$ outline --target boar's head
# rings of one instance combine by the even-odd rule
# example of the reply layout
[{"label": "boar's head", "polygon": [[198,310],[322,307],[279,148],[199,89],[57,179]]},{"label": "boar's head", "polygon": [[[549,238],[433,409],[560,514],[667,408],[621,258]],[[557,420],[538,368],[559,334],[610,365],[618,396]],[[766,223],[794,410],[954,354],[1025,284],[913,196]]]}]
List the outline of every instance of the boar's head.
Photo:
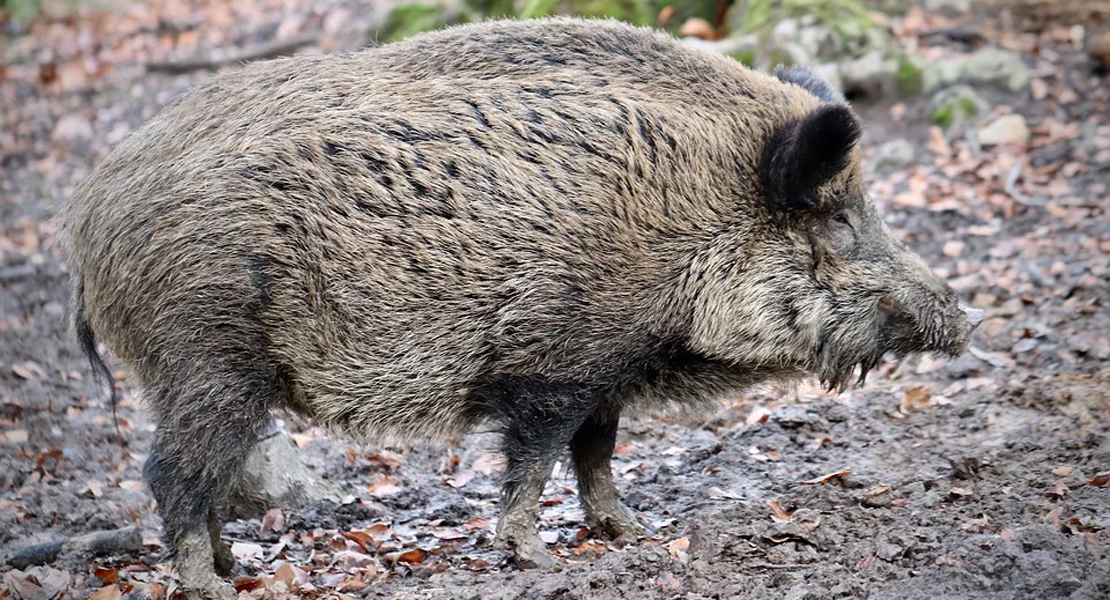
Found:
[{"label": "boar's head", "polygon": [[760,194],[745,211],[757,217],[735,232],[708,256],[699,277],[700,299],[696,304],[692,343],[700,351],[738,364],[785,372],[816,374],[828,389],[844,389],[858,374],[860,384],[885,353],[900,355],[925,352],[957,356],[966,349],[972,332],[983,318],[983,312],[961,305],[955,292],[926,266],[923,260],[893,235],[869,200],[864,186],[858,142],[862,130],[856,114],[842,101],[826,101],[778,125],[764,141],[758,175]]}]

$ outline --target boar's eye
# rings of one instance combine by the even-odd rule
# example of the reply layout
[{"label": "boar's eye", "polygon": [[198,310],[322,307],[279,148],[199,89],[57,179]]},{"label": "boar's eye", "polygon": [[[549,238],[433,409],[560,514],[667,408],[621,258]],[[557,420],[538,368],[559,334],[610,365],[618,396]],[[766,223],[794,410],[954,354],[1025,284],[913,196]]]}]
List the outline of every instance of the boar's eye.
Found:
[{"label": "boar's eye", "polygon": [[845,258],[849,258],[856,245],[857,237],[849,210],[841,210],[826,219],[821,229],[823,237],[836,253]]}]

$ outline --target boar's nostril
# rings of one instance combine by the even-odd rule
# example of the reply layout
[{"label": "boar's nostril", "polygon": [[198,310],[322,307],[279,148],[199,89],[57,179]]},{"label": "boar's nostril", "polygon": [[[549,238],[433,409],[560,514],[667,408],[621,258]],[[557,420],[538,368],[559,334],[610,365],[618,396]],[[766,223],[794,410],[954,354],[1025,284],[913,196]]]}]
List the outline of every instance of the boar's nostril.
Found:
[{"label": "boar's nostril", "polygon": [[964,314],[969,324],[973,327],[977,327],[985,318],[985,314],[983,310],[972,308],[961,304],[957,306]]}]

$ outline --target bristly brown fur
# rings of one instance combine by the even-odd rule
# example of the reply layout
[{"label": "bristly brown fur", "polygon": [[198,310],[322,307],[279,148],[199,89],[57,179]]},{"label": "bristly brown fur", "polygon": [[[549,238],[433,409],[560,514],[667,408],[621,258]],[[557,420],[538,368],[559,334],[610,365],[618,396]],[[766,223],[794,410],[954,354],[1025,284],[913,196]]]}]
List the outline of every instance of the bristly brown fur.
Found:
[{"label": "bristly brown fur", "polygon": [[764,380],[816,374],[834,388],[849,380],[857,364],[869,369],[886,349],[958,351],[967,335],[955,319],[954,294],[890,234],[865,198],[858,151],[859,123],[846,104],[824,102],[819,92],[749,70],[730,59],[689,48],[666,35],[613,22],[554,19],[526,22],[502,21],[457,27],[349,55],[295,57],[256,64],[214,79],[172,103],[113,152],[75,194],[63,213],[64,234],[86,324],[133,370],[160,423],[146,471],[174,547],[187,549],[187,575],[213,595],[203,523],[217,523],[218,504],[272,408],[289,407],[331,426],[362,434],[428,436],[459,433],[482,419],[502,423],[506,441],[505,536],[522,556],[534,556],[534,505],[555,454],[570,444],[582,479],[590,481],[587,517],[608,532],[626,528],[607,469],[620,412],[634,403],[700,404]]}]

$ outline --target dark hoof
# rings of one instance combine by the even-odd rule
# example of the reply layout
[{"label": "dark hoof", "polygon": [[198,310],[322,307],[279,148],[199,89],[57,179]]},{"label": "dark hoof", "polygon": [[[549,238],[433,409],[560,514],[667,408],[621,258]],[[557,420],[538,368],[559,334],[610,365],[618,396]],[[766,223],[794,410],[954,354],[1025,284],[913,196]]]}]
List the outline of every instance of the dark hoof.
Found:
[{"label": "dark hoof", "polygon": [[234,556],[231,552],[228,544],[220,541],[214,551],[214,567],[217,574],[222,577],[230,577],[235,571],[237,566],[237,562]]}]

